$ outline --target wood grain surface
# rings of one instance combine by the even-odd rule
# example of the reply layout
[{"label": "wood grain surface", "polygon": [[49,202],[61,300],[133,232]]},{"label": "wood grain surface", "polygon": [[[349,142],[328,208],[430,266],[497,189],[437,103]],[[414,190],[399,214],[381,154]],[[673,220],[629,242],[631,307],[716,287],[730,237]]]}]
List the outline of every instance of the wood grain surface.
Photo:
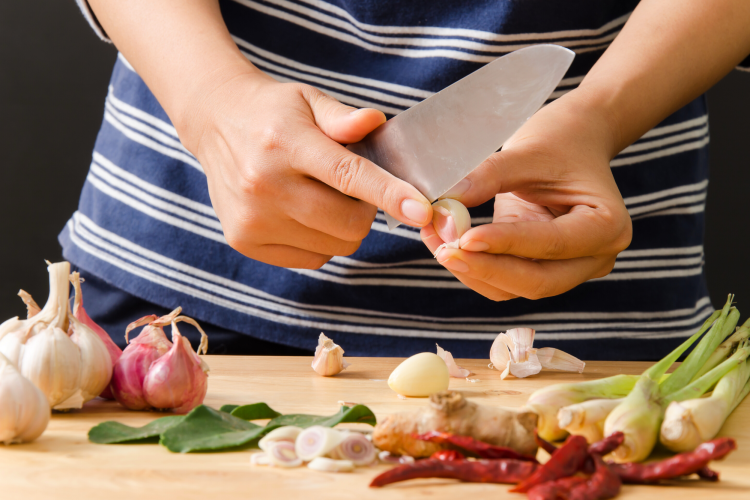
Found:
[{"label": "wood grain surface", "polygon": [[[158,445],[98,445],[87,442],[87,432],[93,425],[106,420],[116,420],[129,425],[143,425],[164,414],[128,411],[116,403],[97,399],[86,404],[83,409],[54,415],[46,432],[34,443],[0,447],[0,499],[128,499],[295,498],[366,499],[459,498],[526,499],[525,495],[507,493],[509,486],[460,483],[452,480],[415,480],[377,489],[368,488],[369,481],[388,466],[359,468],[353,473],[324,473],[302,468],[285,470],[250,465],[249,457],[254,450],[199,454],[175,454]],[[205,356],[211,368],[206,404],[218,409],[222,404],[243,404],[263,401],[282,413],[334,414],[342,401],[366,404],[380,417],[393,412],[415,409],[427,403],[424,399],[400,399],[387,387],[386,379],[401,360],[392,358],[347,358],[353,365],[336,377],[322,378],[312,371],[309,358]],[[738,407],[722,429],[721,435],[735,437],[739,449],[713,467],[721,473],[721,482],[677,481],[668,486],[624,486],[620,498],[661,499],[750,498],[750,397]],[[481,405],[521,406],[532,391],[552,383],[592,379],[620,373],[640,373],[648,364],[627,362],[589,362],[584,374],[544,371],[534,378],[501,380],[498,371],[488,369],[486,360],[459,360],[459,364],[472,370],[474,381],[451,379],[450,388],[461,392]]]}]

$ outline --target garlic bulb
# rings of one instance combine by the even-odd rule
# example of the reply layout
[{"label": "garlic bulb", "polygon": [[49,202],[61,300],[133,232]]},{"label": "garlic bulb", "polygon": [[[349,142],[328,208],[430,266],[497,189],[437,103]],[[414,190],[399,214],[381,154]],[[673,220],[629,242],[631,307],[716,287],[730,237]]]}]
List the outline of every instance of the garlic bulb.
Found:
[{"label": "garlic bulb", "polygon": [[451,248],[458,249],[461,236],[471,228],[471,218],[467,209],[461,202],[449,198],[445,198],[437,201],[432,204],[433,210],[433,226],[437,234],[444,242],[436,251],[436,255],[442,248]]},{"label": "garlic bulb", "polygon": [[21,375],[12,363],[0,353],[0,442],[7,444],[26,442],[32,441],[41,435],[47,427],[50,417],[50,408],[46,395],[32,383]]},{"label": "garlic bulb", "polygon": [[81,376],[81,356],[79,348],[63,330],[51,325],[27,340],[20,364],[21,374],[32,382],[46,395],[51,407],[58,409],[81,408],[84,401],[80,388]]},{"label": "garlic bulb", "polygon": [[583,372],[585,363],[571,355],[557,349],[551,348],[534,349],[533,345],[535,330],[528,328],[515,328],[499,334],[493,343],[490,352],[490,359],[494,368],[502,370],[501,379],[505,379],[510,374],[522,378],[539,373],[543,367],[558,370]]},{"label": "garlic bulb", "polygon": [[[122,354],[122,350],[114,343],[108,333],[89,317],[83,306],[83,296],[81,288],[81,284],[83,280],[78,272],[75,272],[70,275],[70,281],[73,285],[75,290],[75,297],[72,316],[98,336],[103,343],[108,353],[111,360],[112,367]],[[108,384],[100,393],[99,396],[106,399],[115,399]],[[112,370],[110,366],[110,375]],[[31,313],[31,308],[28,312]]]},{"label": "garlic bulb", "polygon": [[351,365],[343,360],[344,350],[322,333],[319,335],[319,342],[315,352],[314,358],[312,362],[312,367],[315,372],[323,376],[332,376],[337,374]]},{"label": "garlic bulb", "polygon": [[[185,316],[176,316],[182,311],[179,307],[167,315],[157,319],[155,315],[144,317],[128,326],[126,336],[135,327],[146,325],[140,334],[130,342],[114,366],[111,387],[116,400],[129,409],[140,410],[153,408],[162,409],[170,409],[177,413],[186,413],[203,402],[207,389],[207,380],[208,366],[192,348],[188,340],[181,335],[176,325],[177,322],[183,321],[191,324],[199,330],[201,337],[198,353],[207,351],[207,336],[197,322]],[[172,333],[172,343],[167,339],[162,328],[171,323]]]},{"label": "garlic bulb", "polygon": [[456,378],[465,378],[471,375],[470,370],[461,367],[457,365],[451,353],[445,350],[436,344],[437,350],[437,355],[444,360],[449,371],[449,376]]}]

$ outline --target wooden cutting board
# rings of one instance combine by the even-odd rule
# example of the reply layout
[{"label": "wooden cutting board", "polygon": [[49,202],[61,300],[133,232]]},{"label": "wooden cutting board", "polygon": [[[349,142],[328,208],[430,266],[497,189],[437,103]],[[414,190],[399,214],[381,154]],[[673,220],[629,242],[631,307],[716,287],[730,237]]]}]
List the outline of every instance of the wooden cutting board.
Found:
[{"label": "wooden cutting board", "polygon": [[[145,499],[228,499],[285,498],[381,499],[445,498],[450,500],[472,498],[507,498],[526,499],[525,495],[507,493],[510,486],[460,483],[452,480],[415,480],[379,489],[368,488],[369,481],[387,466],[360,468],[353,473],[322,473],[303,468],[284,470],[249,465],[251,450],[205,454],[175,454],[158,445],[98,445],[87,442],[87,432],[93,425],[106,420],[117,420],[125,424],[141,426],[163,414],[127,411],[116,403],[96,399],[80,410],[54,415],[46,432],[34,443],[0,447],[0,499]],[[323,378],[311,371],[310,358],[205,356],[211,368],[206,404],[218,409],[222,404],[244,404],[263,401],[282,413],[334,414],[341,401],[366,404],[380,417],[393,412],[415,409],[427,403],[424,399],[401,400],[387,387],[387,377],[401,360],[392,358],[347,358],[353,365],[337,377]],[[735,411],[723,428],[721,435],[735,437],[740,448],[723,461],[712,466],[721,473],[721,482],[680,481],[671,486],[625,486],[619,498],[660,499],[750,498],[750,401],[749,397]],[[501,380],[498,371],[488,369],[486,360],[460,360],[459,364],[472,370],[472,381],[451,378],[450,388],[461,392],[481,405],[521,406],[533,390],[553,383],[591,379],[622,373],[640,374],[648,364],[627,362],[589,362],[584,374],[544,371],[534,378]]]}]

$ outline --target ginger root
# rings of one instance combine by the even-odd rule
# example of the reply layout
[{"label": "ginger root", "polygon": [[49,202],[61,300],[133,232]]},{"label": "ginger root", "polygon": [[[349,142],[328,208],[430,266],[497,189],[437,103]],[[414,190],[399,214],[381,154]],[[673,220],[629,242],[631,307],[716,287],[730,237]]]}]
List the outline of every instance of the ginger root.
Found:
[{"label": "ginger root", "polygon": [[374,444],[382,450],[395,454],[417,457],[427,457],[440,450],[450,449],[450,445],[443,445],[414,439],[414,435],[421,434],[431,431],[446,432],[470,437],[497,446],[509,447],[520,453],[532,455],[536,454],[537,446],[534,437],[534,429],[537,423],[537,414],[532,411],[482,406],[467,400],[460,393],[453,391],[443,391],[430,395],[430,405],[415,412],[401,412],[386,417],[375,427],[372,438]]}]

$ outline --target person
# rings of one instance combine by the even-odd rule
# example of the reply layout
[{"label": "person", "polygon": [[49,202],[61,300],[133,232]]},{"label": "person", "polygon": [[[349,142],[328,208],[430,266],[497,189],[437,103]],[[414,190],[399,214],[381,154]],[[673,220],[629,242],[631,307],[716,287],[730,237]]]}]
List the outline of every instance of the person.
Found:
[{"label": "person", "polygon": [[[165,312],[177,306],[206,325],[216,353],[310,353],[322,330],[352,355],[406,356],[441,345],[458,357],[485,357],[496,334],[511,327],[535,327],[538,346],[553,345],[584,359],[657,360],[698,327],[713,310],[705,286],[702,249],[709,137],[704,92],[750,54],[750,3],[743,0],[575,0],[396,1],[392,0],[137,0],[118,2],[77,0],[95,30],[119,49],[100,131],[78,209],[60,235],[65,257],[83,271],[88,312],[120,342],[124,325],[142,315]],[[573,64],[547,104],[495,153],[449,193],[471,208],[474,227],[461,238],[461,247],[432,254],[442,242],[431,227],[431,205],[415,188],[346,149],[391,117],[507,52],[538,43],[557,43],[577,52]],[[406,225],[388,233],[382,210]]]}]

